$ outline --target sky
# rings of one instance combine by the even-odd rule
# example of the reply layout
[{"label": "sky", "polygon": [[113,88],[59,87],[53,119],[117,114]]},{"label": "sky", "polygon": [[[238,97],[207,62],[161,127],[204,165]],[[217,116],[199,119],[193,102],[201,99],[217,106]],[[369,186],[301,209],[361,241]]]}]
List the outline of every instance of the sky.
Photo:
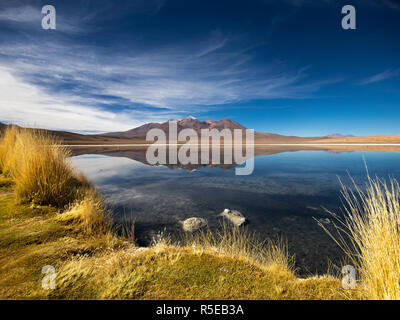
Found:
[{"label": "sky", "polygon": [[[229,1],[187,0],[83,0],[77,1],[1,0],[0,5],[0,122],[84,133],[96,133],[128,130],[148,122],[160,122],[194,116],[201,120],[229,118],[257,131],[303,136],[321,136],[333,133],[360,135],[399,135],[400,108],[400,0],[280,0]],[[56,30],[42,30],[42,7],[49,4],[56,8]],[[356,10],[356,30],[343,30],[341,21],[344,16],[341,12],[344,5],[353,5]]]}]

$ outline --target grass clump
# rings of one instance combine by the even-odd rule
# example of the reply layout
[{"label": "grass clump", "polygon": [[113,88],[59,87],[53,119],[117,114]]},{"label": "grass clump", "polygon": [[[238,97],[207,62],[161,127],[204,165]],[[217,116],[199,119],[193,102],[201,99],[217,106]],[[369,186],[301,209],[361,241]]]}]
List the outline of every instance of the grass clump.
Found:
[{"label": "grass clump", "polygon": [[9,126],[5,131],[0,138],[0,173],[6,176],[10,174],[10,170],[12,166],[13,153],[14,153],[13,149],[15,146],[18,133],[20,129],[15,126]]},{"label": "grass clump", "polygon": [[[169,236],[160,233],[149,248],[141,248],[133,247],[103,255],[78,257],[62,265],[57,275],[59,290],[51,293],[50,298],[58,298],[65,297],[97,299],[292,299],[300,299],[302,294],[312,288],[308,293],[310,298],[322,298],[325,290],[319,290],[322,280],[318,280],[306,284],[298,281],[292,269],[292,259],[288,253],[287,246],[283,241],[276,245],[272,241],[262,242],[253,234],[244,229],[235,227],[231,228],[224,224],[219,231],[213,233],[209,230],[185,234],[180,241],[174,243]],[[337,280],[332,282],[327,286],[341,287]],[[339,298],[338,290],[334,290],[331,297]]]},{"label": "grass clump", "polygon": [[368,176],[368,182],[365,189],[360,188],[353,180],[353,188],[348,188],[342,184],[342,194],[345,200],[344,217],[332,213],[338,222],[337,229],[339,236],[335,236],[325,229],[345,252],[358,272],[361,284],[365,289],[368,299],[400,299],[400,189],[399,184],[394,178],[387,182],[379,178],[373,179]]},{"label": "grass clump", "polygon": [[13,126],[6,130],[0,142],[0,171],[14,180],[17,199],[22,203],[26,203],[30,202],[42,205],[51,205],[61,208],[78,199],[83,197],[86,190],[92,188],[83,175],[76,173],[68,160],[70,153],[69,149],[63,146],[59,146],[59,142],[53,137],[43,131],[31,129],[24,129]]},{"label": "grass clump", "polygon": [[214,232],[208,229],[193,233],[186,233],[181,241],[182,246],[191,247],[195,249],[202,250],[215,251],[230,257],[266,267],[274,266],[289,271],[293,270],[294,262],[294,257],[289,254],[287,242],[282,239],[277,239],[275,242],[269,239],[262,241],[253,233],[248,232],[247,228],[241,228],[234,226],[229,226],[223,223],[221,228]]},{"label": "grass clump", "polygon": [[210,250],[200,250],[196,248],[162,243],[158,243],[148,248],[135,248],[111,252],[106,255],[85,256],[75,258],[62,265],[57,274],[57,281],[58,289],[49,293],[49,298],[96,299],[250,299],[334,299],[357,298],[361,297],[358,291],[345,292],[341,287],[340,280],[330,277],[316,278],[299,281],[293,272],[277,267],[259,265],[218,252]]},{"label": "grass clump", "polygon": [[58,221],[66,223],[74,223],[88,235],[92,235],[113,233],[113,223],[110,215],[104,205],[101,196],[93,190],[88,190],[82,200],[78,200],[74,203],[64,212],[57,217]]},{"label": "grass clump", "polygon": [[[156,244],[152,247],[141,250],[120,251],[112,253],[107,256],[99,256],[79,258],[64,264],[58,274],[59,291],[54,292],[54,297],[69,295],[79,298],[84,297],[98,299],[261,299],[283,298],[294,292],[288,290],[296,284],[296,278],[292,273],[282,270],[273,272],[228,256],[209,251],[199,251],[189,247],[178,247],[171,245]],[[76,284],[80,289],[71,286],[71,282]],[[279,286],[284,286],[287,290],[282,290]]]}]

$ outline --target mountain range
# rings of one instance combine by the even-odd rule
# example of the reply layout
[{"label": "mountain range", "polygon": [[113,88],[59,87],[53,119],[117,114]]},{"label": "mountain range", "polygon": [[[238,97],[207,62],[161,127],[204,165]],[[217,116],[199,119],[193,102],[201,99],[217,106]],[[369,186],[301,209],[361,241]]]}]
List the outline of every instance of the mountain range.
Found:
[{"label": "mountain range", "polygon": [[[145,124],[127,131],[115,132],[111,132],[100,134],[82,134],[63,131],[59,131],[39,129],[50,133],[56,136],[65,144],[76,144],[85,145],[94,144],[99,145],[122,144],[131,144],[152,143],[146,140],[146,135],[149,130],[157,128],[163,130],[168,137],[169,125],[170,120],[162,123],[153,122]],[[255,143],[260,144],[290,144],[313,143],[385,143],[400,143],[400,136],[383,136],[355,137],[352,135],[344,135],[339,133],[335,133],[319,137],[309,137],[287,136],[278,134],[262,132],[255,132]],[[215,129],[219,130],[226,129],[236,129],[245,130],[246,127],[228,118],[224,118],[218,121],[214,120],[206,120],[202,121],[190,116],[180,120],[176,120],[178,132],[184,129],[190,128],[199,133],[201,129]],[[4,130],[8,125],[0,122],[0,132]]]},{"label": "mountain range", "polygon": [[349,135],[345,135],[338,133],[334,133],[332,134],[327,135],[324,137],[329,138],[343,138],[354,137],[354,135],[348,134]]},{"label": "mountain range", "polygon": [[[238,123],[234,121],[227,118],[224,118],[218,121],[213,120],[209,120],[201,121],[196,118],[190,116],[181,120],[177,120],[177,128],[178,132],[184,129],[192,129],[199,133],[201,129],[215,129],[219,130],[226,129],[238,129],[245,130],[246,128]],[[137,135],[145,135],[149,130],[157,128],[162,130],[168,134],[169,128],[169,121],[162,123],[158,123],[154,122],[145,124],[127,131],[121,132],[113,132],[102,134],[100,135],[104,136],[122,138],[130,139],[139,137]]]},{"label": "mountain range", "polygon": [[[81,134],[64,131],[59,131],[40,129],[48,132],[56,136],[66,144],[130,144],[149,143],[146,139],[146,135],[149,130],[157,128],[163,130],[168,137],[169,127],[169,123],[172,119],[162,123],[150,122],[127,131],[102,133],[103,134]],[[246,127],[228,118],[224,118],[218,121],[212,120],[206,120],[202,121],[190,116],[177,121],[177,129],[178,133],[184,129],[194,129],[199,135],[201,129],[215,129],[219,130],[226,129],[232,130],[237,129],[246,131]],[[296,143],[309,142],[315,140],[322,139],[325,137],[310,137],[306,138],[294,136],[286,136],[278,134],[259,132],[255,132],[255,141],[262,143]],[[0,123],[0,130],[4,130],[7,125]]]}]

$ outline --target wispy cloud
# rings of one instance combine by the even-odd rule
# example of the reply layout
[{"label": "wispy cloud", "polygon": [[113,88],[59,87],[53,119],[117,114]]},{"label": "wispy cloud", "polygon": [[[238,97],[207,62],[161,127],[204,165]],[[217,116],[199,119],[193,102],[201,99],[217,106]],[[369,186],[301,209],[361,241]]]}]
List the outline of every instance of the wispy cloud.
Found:
[{"label": "wispy cloud", "polygon": [[[162,121],[188,114],[200,114],[218,106],[227,108],[229,104],[258,99],[290,98],[295,99],[310,97],[322,87],[338,81],[334,79],[308,79],[308,69],[302,66],[287,68],[284,64],[273,61],[254,63],[255,56],[237,39],[242,36],[223,32],[217,29],[192,39],[186,39],[156,46],[143,45],[143,37],[139,34],[130,35],[129,42],[96,43],[96,39],[102,40],[98,27],[93,27],[93,21],[101,21],[100,33],[106,20],[112,18],[107,10],[111,1],[100,1],[105,4],[95,10],[82,6],[65,25],[64,32],[52,31],[51,36],[39,27],[32,32],[24,32],[22,36],[15,38],[9,35],[0,43],[0,95],[1,120],[10,122],[77,131],[111,131],[128,129],[148,121]],[[15,21],[19,23],[38,23],[31,18],[36,9],[18,6],[16,10],[4,10],[0,16],[0,20]],[[164,5],[164,0],[152,0],[132,3],[127,2],[131,9],[140,14],[144,12],[148,15],[156,14]],[[123,15],[128,11],[118,7],[112,14]],[[89,42],[87,33],[94,35]],[[249,43],[251,49],[254,43]]]},{"label": "wispy cloud", "polygon": [[133,125],[141,123],[137,121],[132,121],[132,114],[124,112],[118,114],[100,109],[95,107],[84,106],[66,97],[59,99],[59,97],[47,94],[37,87],[20,80],[12,74],[11,70],[0,66],[0,96],[1,120],[22,125],[55,129],[67,129],[81,132],[82,130],[95,132],[99,130],[106,131],[114,131],[122,129],[129,129]]},{"label": "wispy cloud", "polygon": [[[109,131],[126,129],[147,121],[151,118],[162,121],[188,112],[197,114],[207,111],[207,106],[228,104],[253,99],[292,98],[301,98],[314,92],[330,81],[304,82],[307,77],[305,68],[295,72],[285,71],[271,64],[261,69],[250,66],[251,55],[241,52],[225,50],[221,53],[219,49],[227,47],[229,40],[219,34],[198,45],[171,47],[156,51],[147,51],[143,53],[121,52],[110,55],[107,49],[54,41],[36,44],[32,41],[29,43],[4,45],[0,47],[0,64],[3,76],[13,81],[2,83],[3,96],[0,102],[3,120],[16,122],[27,121],[43,126],[50,125],[55,129]],[[154,108],[148,112],[137,110],[144,105]]]},{"label": "wispy cloud", "polygon": [[400,68],[398,69],[390,69],[380,73],[374,75],[362,80],[362,81],[359,82],[359,85],[365,85],[374,83],[386,80],[391,78],[398,77],[400,74]]},{"label": "wispy cloud", "polygon": [[40,23],[42,15],[41,14],[40,8],[39,6],[35,7],[31,6],[20,6],[22,7],[17,7],[9,8],[5,9],[0,12],[0,21],[9,21],[23,23]]}]

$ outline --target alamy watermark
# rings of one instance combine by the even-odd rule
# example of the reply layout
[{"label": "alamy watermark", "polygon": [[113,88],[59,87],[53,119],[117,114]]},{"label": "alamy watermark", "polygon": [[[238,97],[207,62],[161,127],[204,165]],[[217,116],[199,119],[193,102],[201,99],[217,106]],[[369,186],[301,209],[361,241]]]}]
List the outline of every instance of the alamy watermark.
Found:
[{"label": "alamy watermark", "polygon": [[43,29],[46,30],[50,30],[48,29],[55,30],[56,28],[56,10],[54,6],[50,5],[46,5],[42,7],[42,9],[41,13],[45,15],[42,19],[41,24]]},{"label": "alamy watermark", "polygon": [[41,272],[45,275],[44,276],[42,279],[42,288],[46,290],[52,289],[52,290],[56,289],[56,272],[54,267],[50,265],[47,265],[43,267]]},{"label": "alamy watermark", "polygon": [[[168,122],[169,126],[167,142],[167,134],[161,129],[152,129],[147,132],[146,141],[156,141],[146,150],[146,159],[149,164],[173,165],[176,164],[186,165],[190,164],[195,165],[221,164],[225,165],[234,164],[244,164],[244,166],[235,168],[235,175],[250,175],[254,169],[254,130],[246,129],[225,129],[219,130],[215,129],[200,129],[200,138],[197,130],[188,128],[178,131],[176,119]],[[222,147],[220,141],[223,137],[224,142]],[[186,143],[178,143],[182,141],[186,141]],[[245,137],[242,135],[245,131]],[[245,156],[242,155],[245,150]],[[168,161],[167,158],[167,150],[168,152]]]},{"label": "alamy watermark", "polygon": [[[46,5],[42,7],[41,13],[45,15],[42,19],[41,25],[44,30],[56,30],[56,8],[52,5]],[[348,29],[356,30],[356,10],[354,6],[350,5],[346,5],[342,7],[341,13],[346,14],[341,21],[341,25],[344,30],[350,30]]]},{"label": "alamy watermark", "polygon": [[344,30],[348,30],[350,29],[355,30],[356,28],[356,10],[354,6],[350,5],[345,5],[342,9],[342,14],[346,14],[342,19],[341,23],[342,27]]},{"label": "alamy watermark", "polygon": [[342,279],[342,285],[343,289],[355,289],[356,287],[356,270],[354,266],[350,265],[347,265],[342,268],[342,274],[344,274],[344,276]]}]

